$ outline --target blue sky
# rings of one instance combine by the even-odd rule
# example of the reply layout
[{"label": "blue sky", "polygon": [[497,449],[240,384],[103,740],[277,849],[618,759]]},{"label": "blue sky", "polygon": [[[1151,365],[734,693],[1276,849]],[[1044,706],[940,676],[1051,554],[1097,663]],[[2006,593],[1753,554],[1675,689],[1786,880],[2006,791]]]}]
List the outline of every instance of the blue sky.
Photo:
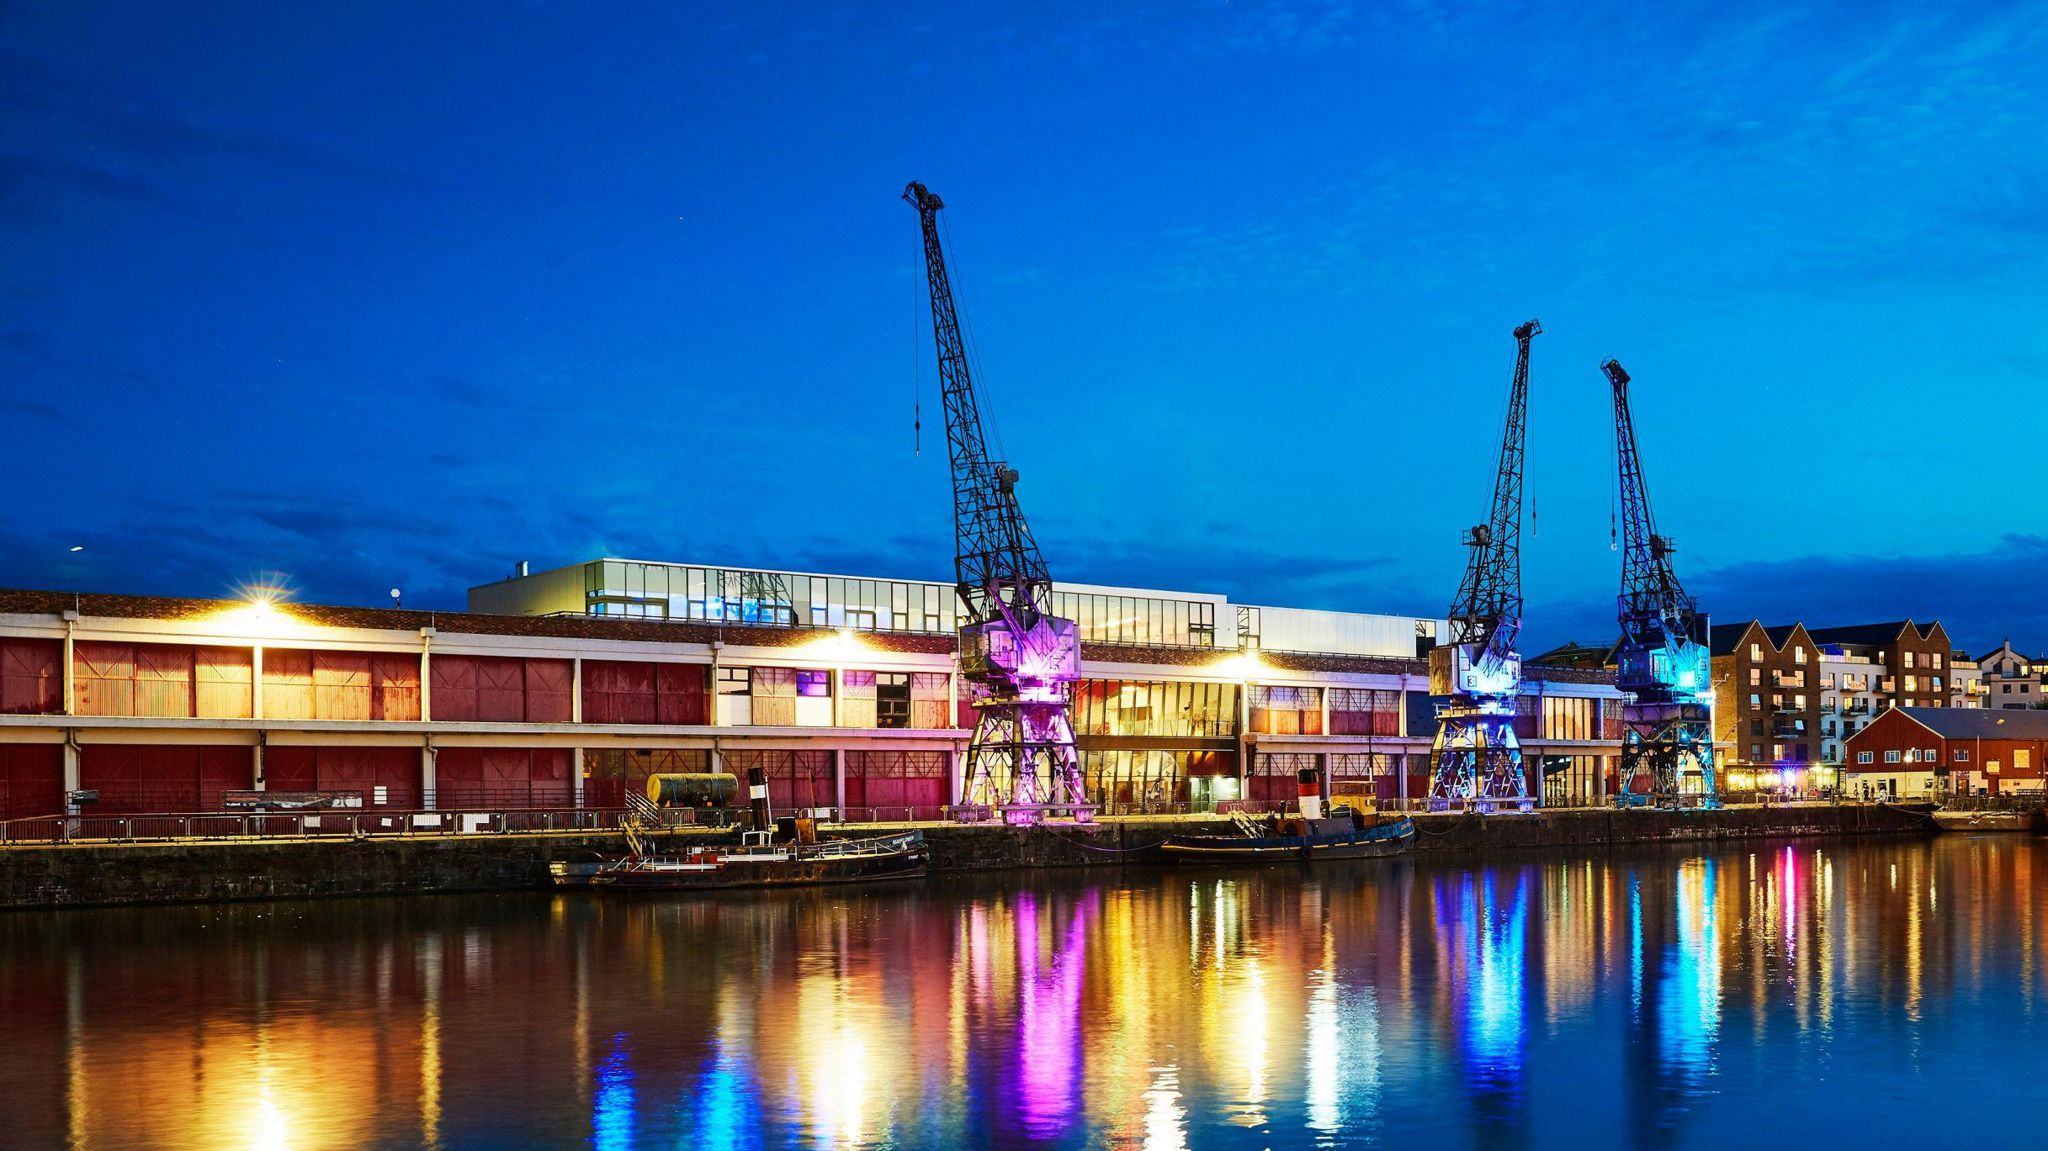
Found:
[{"label": "blue sky", "polygon": [[[1610,635],[1618,558],[1608,547],[1612,438],[1601,358],[1628,365],[1659,524],[1680,542],[1680,571],[1717,619],[1945,618],[1960,644],[2048,646],[2048,522],[2033,448],[2048,436],[2048,9],[2041,5],[1647,5],[1215,4],[1103,10],[1101,5],[781,6],[434,6],[14,5],[0,8],[0,394],[14,498],[0,529],[0,584],[209,595],[276,569],[311,599],[449,607],[521,558],[546,566],[607,553],[946,577],[950,527],[914,213],[896,197],[912,177],[941,192],[987,396],[1058,578],[1223,590],[1247,602],[1440,613],[1463,565],[1460,531],[1483,515],[1516,322],[1543,319],[1532,362],[1527,645]],[[912,453],[912,398],[922,388],[926,453]]]}]

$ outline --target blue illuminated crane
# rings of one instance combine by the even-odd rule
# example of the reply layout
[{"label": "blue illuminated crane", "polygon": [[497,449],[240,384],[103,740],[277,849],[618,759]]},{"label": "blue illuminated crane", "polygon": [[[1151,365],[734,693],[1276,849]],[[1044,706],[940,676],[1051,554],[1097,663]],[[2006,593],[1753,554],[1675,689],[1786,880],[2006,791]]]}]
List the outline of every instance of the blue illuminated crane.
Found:
[{"label": "blue illuminated crane", "polygon": [[1433,810],[1470,803],[1488,807],[1510,804],[1526,808],[1531,804],[1520,746],[1513,727],[1521,678],[1521,662],[1516,644],[1523,607],[1519,558],[1530,341],[1542,328],[1534,319],[1514,329],[1517,352],[1489,519],[1468,532],[1469,564],[1457,597],[1449,612],[1450,643],[1430,652],[1431,694],[1447,698],[1438,710],[1439,726],[1432,752],[1430,802]]},{"label": "blue illuminated crane", "polygon": [[1639,456],[1628,393],[1630,375],[1612,358],[1601,365],[1612,386],[1621,507],[1623,568],[1618,610],[1621,635],[1618,651],[1618,688],[1624,693],[1621,774],[1621,794],[1636,797],[1638,777],[1648,777],[1651,801],[1674,806],[1694,782],[1702,804],[1718,807],[1711,715],[1712,694],[1707,618],[1678,581],[1671,560],[1674,544],[1656,531]]},{"label": "blue illuminated crane", "polygon": [[956,590],[964,612],[958,629],[962,676],[979,688],[977,723],[966,754],[965,801],[969,806],[998,808],[1011,823],[1035,823],[1048,814],[1089,815],[1069,714],[1071,686],[1079,676],[1079,641],[1075,623],[1050,613],[1051,578],[1016,498],[1017,472],[988,453],[937,224],[943,201],[920,183],[911,182],[902,197],[919,212],[949,450],[956,532]]}]

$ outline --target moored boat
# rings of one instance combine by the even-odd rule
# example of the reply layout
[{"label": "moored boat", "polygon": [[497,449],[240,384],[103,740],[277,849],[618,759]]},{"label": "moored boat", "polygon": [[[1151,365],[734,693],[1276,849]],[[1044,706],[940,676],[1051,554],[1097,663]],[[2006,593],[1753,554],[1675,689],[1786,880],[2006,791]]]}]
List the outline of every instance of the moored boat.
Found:
[{"label": "moored boat", "polygon": [[1411,846],[1417,833],[1413,821],[1405,817],[1381,823],[1370,807],[1344,806],[1324,815],[1320,771],[1305,768],[1296,774],[1300,790],[1297,813],[1259,818],[1241,814],[1235,817],[1236,832],[1210,835],[1170,835],[1160,844],[1163,855],[1176,862],[1209,863],[1346,860],[1396,856]]},{"label": "moored boat", "polygon": [[619,890],[681,890],[849,883],[922,877],[929,858],[920,830],[886,836],[852,839],[776,843],[765,833],[749,832],[741,844],[708,845],[674,853],[636,853],[608,860],[554,862],[549,868],[556,886]]},{"label": "moored boat", "polygon": [[1265,825],[1240,826],[1236,834],[1168,836],[1161,846],[1162,853],[1176,862],[1215,863],[1276,861],[1314,861],[1376,858],[1399,854],[1412,846],[1416,833],[1413,821],[1406,818],[1366,827],[1346,817],[1312,819],[1289,816]]},{"label": "moored boat", "polygon": [[819,838],[814,820],[792,818],[779,833],[771,817],[764,771],[756,767],[748,772],[751,830],[744,832],[739,843],[696,844],[682,851],[652,851],[649,831],[664,824],[663,806],[700,801],[709,787],[719,801],[730,795],[732,776],[651,776],[645,800],[629,792],[629,815],[622,826],[631,850],[622,856],[551,862],[550,877],[556,887],[661,891],[853,883],[922,877],[925,873],[929,855],[921,830],[858,838]]}]

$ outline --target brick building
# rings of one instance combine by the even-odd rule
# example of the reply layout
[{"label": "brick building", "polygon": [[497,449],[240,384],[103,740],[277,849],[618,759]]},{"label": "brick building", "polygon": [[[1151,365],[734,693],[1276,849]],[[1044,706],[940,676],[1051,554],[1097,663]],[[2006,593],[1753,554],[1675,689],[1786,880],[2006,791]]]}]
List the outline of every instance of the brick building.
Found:
[{"label": "brick building", "polygon": [[[1802,624],[1768,627],[1754,620],[1744,623],[1713,626],[1709,638],[1715,696],[1715,741],[1728,748],[1730,775],[1756,776],[1750,787],[1806,787],[1805,773],[1821,761],[1820,696],[1818,692],[1819,648]],[[1747,790],[1731,777],[1730,790]]]},{"label": "brick building", "polygon": [[1885,710],[1903,707],[1945,708],[1951,703],[1951,646],[1944,627],[1937,622],[1923,626],[1907,621],[1810,629],[1801,624],[1770,626],[1755,620],[1713,627],[1710,637],[1716,695],[1716,740],[1729,746],[1730,788],[1741,791],[1746,780],[1758,787],[1810,789],[1840,785],[1847,739]]},{"label": "brick building", "polygon": [[1847,740],[1846,784],[1851,795],[1870,793],[1904,797],[1956,792],[2004,794],[2041,792],[2043,765],[2048,761],[2048,711],[2012,712],[1993,709],[1908,707],[1888,710]]}]

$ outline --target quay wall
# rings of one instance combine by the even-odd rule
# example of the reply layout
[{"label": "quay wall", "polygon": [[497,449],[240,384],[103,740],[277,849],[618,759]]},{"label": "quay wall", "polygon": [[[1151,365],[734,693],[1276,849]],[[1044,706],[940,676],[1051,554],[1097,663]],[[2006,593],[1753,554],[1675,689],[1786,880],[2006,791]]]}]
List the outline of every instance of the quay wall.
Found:
[{"label": "quay wall", "polygon": [[[547,863],[625,847],[618,835],[557,833],[401,839],[107,843],[0,847],[0,909],[537,889],[547,886]],[[1533,849],[1594,850],[1640,844],[1702,844],[1747,839],[1929,833],[1935,829],[1927,813],[1880,805],[1835,806],[1742,807],[1710,812],[1569,809],[1489,817],[1449,813],[1417,816],[1417,854],[1438,857]],[[1028,829],[985,825],[925,825],[935,873],[1156,862],[1158,844],[1169,834],[1223,830],[1228,823],[1214,818],[1107,820],[1091,827],[1053,826]]]}]

